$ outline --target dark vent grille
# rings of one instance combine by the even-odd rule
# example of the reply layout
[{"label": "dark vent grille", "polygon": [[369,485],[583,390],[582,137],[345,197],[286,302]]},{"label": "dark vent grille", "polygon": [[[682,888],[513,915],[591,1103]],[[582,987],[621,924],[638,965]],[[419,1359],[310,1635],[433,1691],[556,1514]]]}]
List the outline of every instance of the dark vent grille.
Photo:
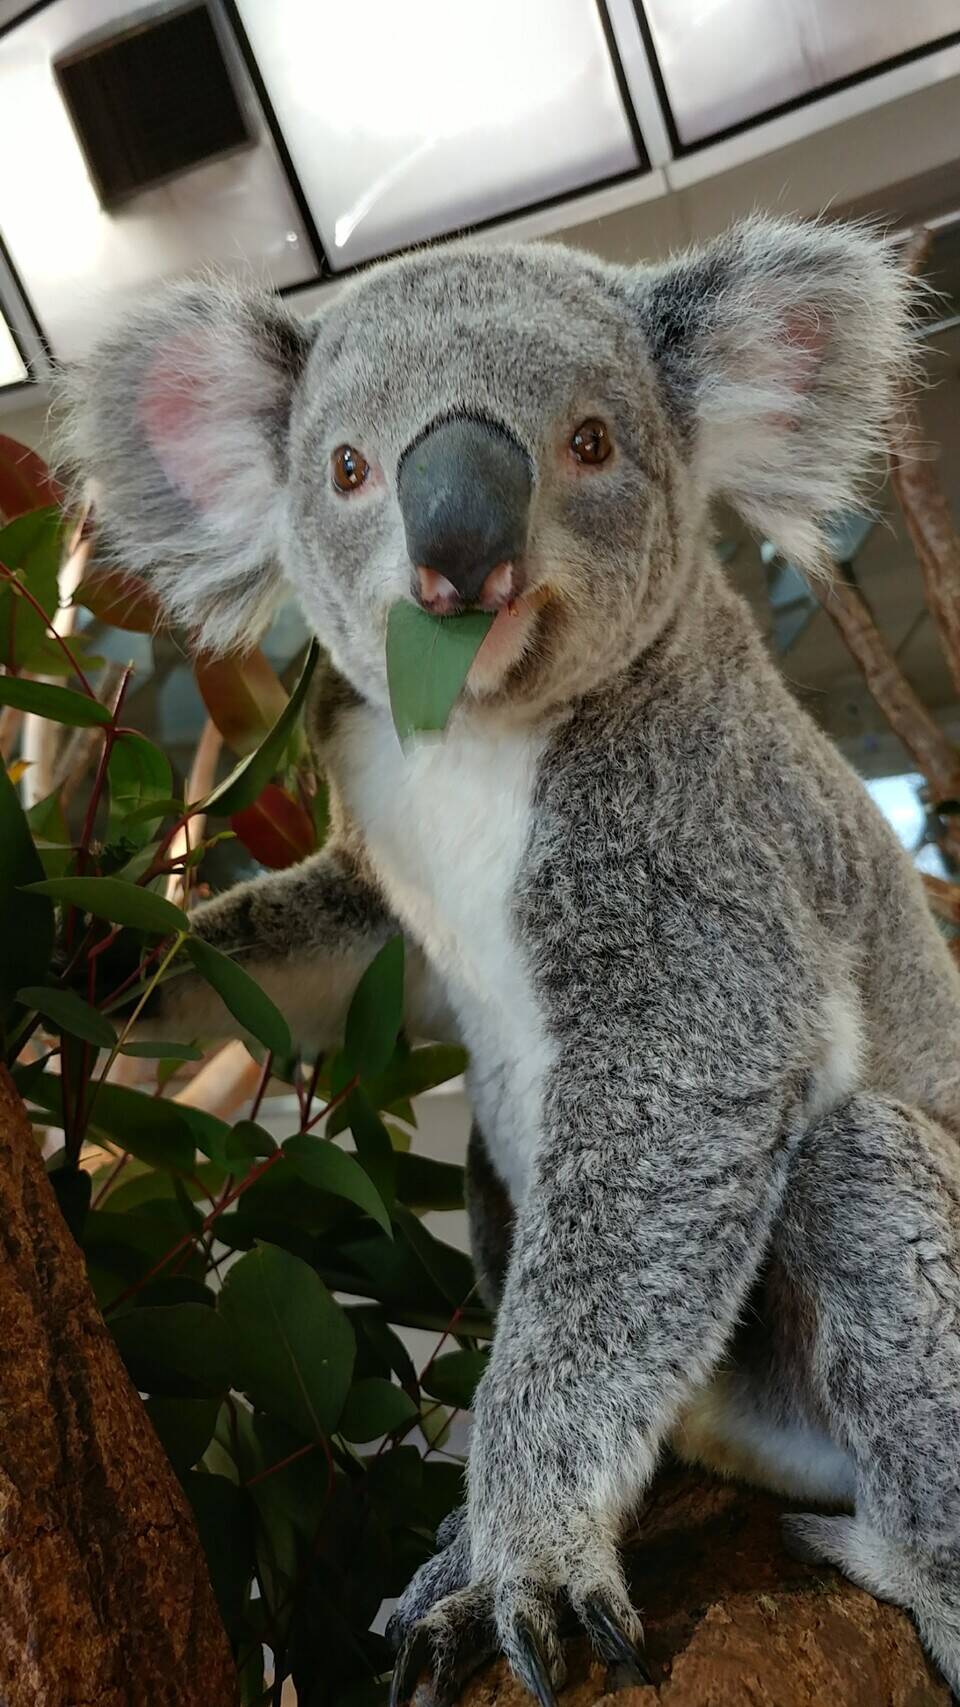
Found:
[{"label": "dark vent grille", "polygon": [[175,13],[148,19],[82,47],[55,64],[54,70],[103,206],[111,207],[144,189],[249,143],[252,139],[207,5],[196,5]]}]

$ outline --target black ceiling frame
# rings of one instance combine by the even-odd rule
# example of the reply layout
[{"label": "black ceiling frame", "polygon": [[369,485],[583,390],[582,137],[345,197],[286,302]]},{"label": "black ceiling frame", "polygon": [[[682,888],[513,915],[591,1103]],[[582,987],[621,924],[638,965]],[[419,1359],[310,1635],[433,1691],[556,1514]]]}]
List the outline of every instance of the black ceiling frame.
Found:
[{"label": "black ceiling frame", "polygon": [[[267,87],[234,0],[217,0],[246,72],[313,253],[314,275],[276,290],[283,299],[313,287],[362,273],[382,261],[405,252],[402,247],[338,270],[331,266]],[[621,103],[637,158],[637,166],[486,218],[417,242],[417,248],[431,248],[455,238],[481,233],[515,219],[563,207],[586,195],[647,177],[651,166],[605,0],[594,0]],[[52,366],[59,364],[15,265],[3,244],[3,253],[40,343]],[[35,0],[0,28],[0,39],[44,10],[60,0]],[[16,386],[0,387],[4,396]],[[33,380],[14,383],[28,387]]]},{"label": "black ceiling frame", "polygon": [[960,29],[946,34],[930,42],[875,63],[865,69],[825,83],[732,124],[685,143],[680,136],[660,62],[653,33],[643,0],[632,0],[671,147],[673,157],[681,159],[745,133],[771,121],[809,106],[829,96],[872,80],[883,73],[920,60],[936,52],[960,44]]}]

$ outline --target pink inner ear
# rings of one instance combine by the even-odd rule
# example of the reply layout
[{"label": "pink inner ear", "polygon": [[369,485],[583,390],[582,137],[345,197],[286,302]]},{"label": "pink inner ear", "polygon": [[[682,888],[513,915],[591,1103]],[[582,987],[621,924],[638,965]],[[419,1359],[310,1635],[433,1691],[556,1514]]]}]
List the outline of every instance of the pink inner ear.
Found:
[{"label": "pink inner ear", "polygon": [[201,340],[193,335],[184,335],[164,347],[148,366],[137,406],[137,419],[168,481],[198,508],[207,508],[214,502],[225,470],[214,465],[217,435],[211,432],[216,411],[216,380],[210,369],[209,356]]},{"label": "pink inner ear", "polygon": [[810,305],[791,309],[786,316],[784,326],[785,342],[788,348],[792,387],[799,395],[804,395],[811,390],[817,379],[827,347],[828,331],[815,307]]}]

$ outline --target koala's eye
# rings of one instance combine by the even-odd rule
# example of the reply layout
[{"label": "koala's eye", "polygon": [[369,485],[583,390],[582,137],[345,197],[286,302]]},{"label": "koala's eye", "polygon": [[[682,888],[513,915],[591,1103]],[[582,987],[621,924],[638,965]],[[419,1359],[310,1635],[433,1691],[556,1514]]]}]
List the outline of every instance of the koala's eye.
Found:
[{"label": "koala's eye", "polygon": [[598,418],[589,418],[582,422],[571,437],[569,447],[576,460],[583,464],[595,465],[604,462],[610,455],[612,448],[612,442],[607,428],[604,422]]},{"label": "koala's eye", "polygon": [[337,491],[343,494],[348,494],[363,485],[370,472],[369,464],[360,452],[350,445],[340,445],[333,454],[332,463],[332,473],[333,483]]}]

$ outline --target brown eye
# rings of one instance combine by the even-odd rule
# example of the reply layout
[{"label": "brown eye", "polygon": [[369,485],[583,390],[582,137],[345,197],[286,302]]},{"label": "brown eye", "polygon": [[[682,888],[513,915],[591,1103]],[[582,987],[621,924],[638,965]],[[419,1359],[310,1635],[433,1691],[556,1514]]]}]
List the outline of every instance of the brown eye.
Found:
[{"label": "brown eye", "polygon": [[332,473],[334,486],[341,494],[348,494],[363,485],[370,472],[369,464],[360,452],[350,445],[342,445],[333,453],[332,464]]},{"label": "brown eye", "polygon": [[570,449],[576,460],[583,464],[595,465],[604,462],[610,455],[612,448],[612,442],[607,428],[604,422],[597,418],[589,418],[582,422],[570,439]]}]

